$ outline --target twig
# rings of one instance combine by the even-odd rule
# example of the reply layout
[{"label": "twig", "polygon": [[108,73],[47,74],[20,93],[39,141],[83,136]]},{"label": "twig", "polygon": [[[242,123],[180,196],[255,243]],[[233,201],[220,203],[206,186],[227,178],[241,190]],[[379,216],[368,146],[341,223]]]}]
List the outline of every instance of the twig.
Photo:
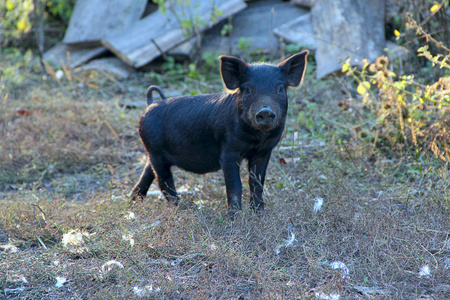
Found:
[{"label": "twig", "polygon": [[43,27],[44,27],[43,21],[44,9],[43,1],[41,0],[33,0],[34,8],[33,15],[34,21],[35,23],[37,28],[35,32],[35,37],[38,49],[39,60],[41,65],[42,71],[45,75],[46,73],[46,68],[43,62],[44,46],[44,31]]},{"label": "twig", "polygon": [[378,140],[379,134],[379,130],[376,130],[376,134],[374,140],[371,151],[373,153],[375,153],[375,148]]},{"label": "twig", "polygon": [[42,246],[43,248],[48,249],[46,245],[44,243],[39,236],[36,235],[36,237]]},{"label": "twig", "polygon": [[291,150],[293,150],[301,148],[309,148],[324,147],[325,145],[326,144],[322,142],[318,144],[307,145],[295,146],[281,146],[277,148],[278,151]]},{"label": "twig", "polygon": [[71,60],[71,56],[69,51],[68,50],[66,54],[67,60],[67,65],[62,61],[61,60],[61,65],[65,75],[69,82],[72,84],[73,82],[72,70],[70,66]]},{"label": "twig", "polygon": [[152,44],[153,43],[160,53],[164,60],[168,61],[168,58],[166,54],[159,46],[154,39],[151,39]]},{"label": "twig", "polygon": [[441,9],[444,4],[444,0],[438,7],[438,8],[433,11],[433,12],[428,15],[426,19],[419,24],[420,28],[421,27],[427,23],[431,18],[432,17]]},{"label": "twig", "polygon": [[[416,29],[416,33],[419,35],[420,34],[424,35],[425,37],[430,39],[436,46],[443,49],[448,52],[450,52],[450,48],[448,48],[441,43],[443,42],[440,42],[435,39],[428,33],[423,30],[422,25],[423,23],[429,19],[428,17],[424,22],[423,21],[420,25],[412,18],[411,14],[407,14],[408,21],[412,24],[411,27],[415,29]],[[432,13],[429,17],[433,16],[439,9],[438,9]],[[443,4],[444,3],[441,3],[441,7]]]},{"label": "twig", "polygon": [[35,216],[35,208],[37,207],[41,212],[43,216],[43,219],[46,220],[46,216],[44,212],[40,207],[40,206],[36,204],[32,204],[33,206],[34,214]]},{"label": "twig", "polygon": [[347,148],[346,144],[344,143],[341,144],[344,146],[344,147],[352,162],[355,167],[357,167],[357,166],[352,156]]},{"label": "twig", "polygon": [[107,126],[110,130],[115,136],[118,139],[120,139],[120,135],[117,132],[111,125],[108,120],[105,119],[104,121]]}]

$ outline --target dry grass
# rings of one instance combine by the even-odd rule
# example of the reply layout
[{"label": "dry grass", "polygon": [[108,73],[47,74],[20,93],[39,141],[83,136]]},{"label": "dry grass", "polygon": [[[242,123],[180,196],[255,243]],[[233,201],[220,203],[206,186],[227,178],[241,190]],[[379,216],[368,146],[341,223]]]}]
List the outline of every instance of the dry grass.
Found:
[{"label": "dry grass", "polygon": [[63,94],[47,87],[38,87],[29,93],[24,95],[27,99],[20,98],[16,99],[6,95],[0,105],[2,116],[1,128],[2,134],[1,145],[2,151],[1,155],[2,165],[0,172],[0,182],[3,186],[7,183],[34,182],[52,178],[52,173],[57,174],[61,173],[68,174],[80,173],[100,165],[113,165],[132,161],[130,156],[123,156],[123,152],[131,152],[137,149],[138,142],[135,138],[135,123],[138,117],[137,113],[125,115],[115,102],[98,101],[94,98],[85,99]]},{"label": "dry grass", "polygon": [[[266,194],[267,210],[261,216],[249,211],[247,205],[233,223],[226,216],[224,181],[220,173],[201,176],[176,170],[177,187],[186,187],[183,199],[197,203],[184,211],[171,207],[157,195],[151,195],[143,203],[129,205],[127,195],[143,167],[143,149],[136,133],[136,126],[140,111],[120,108],[117,101],[134,92],[122,93],[115,91],[116,85],[110,81],[98,82],[99,90],[44,81],[35,76],[22,91],[17,88],[1,101],[0,143],[1,149],[0,199],[0,298],[17,299],[129,299],[136,298],[159,299],[314,299],[337,293],[343,299],[445,299],[450,297],[450,199],[448,171],[445,166],[424,173],[415,181],[398,174],[410,169],[403,164],[391,166],[371,162],[363,145],[349,143],[346,147],[335,147],[334,139],[290,122],[282,146],[318,145],[314,147],[281,148],[274,153],[267,176]],[[335,103],[322,100],[304,110],[305,114],[315,113],[314,120],[320,116],[332,123],[342,116]],[[61,241],[72,229],[85,234],[79,247],[64,247]],[[132,91],[140,91],[142,101],[148,77],[123,82]],[[325,202],[317,213],[313,210],[317,196]],[[419,276],[420,269],[427,264],[431,276]],[[64,277],[68,280],[60,287],[56,287],[56,277]],[[307,97],[317,92],[310,88],[314,83],[308,82]],[[332,269],[341,262],[349,269]],[[32,115],[17,113],[18,106]],[[299,106],[291,105],[292,116]],[[294,98],[305,91],[294,91]]]}]

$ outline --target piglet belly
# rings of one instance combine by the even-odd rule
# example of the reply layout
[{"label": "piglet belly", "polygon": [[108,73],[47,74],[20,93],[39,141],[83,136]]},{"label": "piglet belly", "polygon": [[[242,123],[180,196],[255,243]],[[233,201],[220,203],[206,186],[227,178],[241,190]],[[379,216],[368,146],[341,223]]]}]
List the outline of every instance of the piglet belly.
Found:
[{"label": "piglet belly", "polygon": [[195,146],[187,147],[188,146],[183,147],[182,151],[177,151],[177,153],[172,153],[172,163],[177,166],[187,171],[202,174],[216,171],[220,169],[220,153],[218,149],[214,147],[209,147],[205,145],[200,144]]}]

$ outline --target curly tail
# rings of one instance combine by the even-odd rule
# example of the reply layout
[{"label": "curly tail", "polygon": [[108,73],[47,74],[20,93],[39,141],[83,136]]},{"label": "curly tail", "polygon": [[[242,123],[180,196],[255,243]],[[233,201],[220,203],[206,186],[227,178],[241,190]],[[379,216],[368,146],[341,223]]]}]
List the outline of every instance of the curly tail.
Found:
[{"label": "curly tail", "polygon": [[147,105],[149,105],[153,103],[152,92],[156,90],[159,94],[162,99],[162,100],[166,100],[166,97],[160,87],[152,85],[152,86],[149,87],[147,91]]}]

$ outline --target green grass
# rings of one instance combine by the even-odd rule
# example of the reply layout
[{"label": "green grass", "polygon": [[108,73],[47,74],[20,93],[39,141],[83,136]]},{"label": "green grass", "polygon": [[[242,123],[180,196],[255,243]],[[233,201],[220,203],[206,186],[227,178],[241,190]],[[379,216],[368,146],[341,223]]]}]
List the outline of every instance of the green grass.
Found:
[{"label": "green grass", "polygon": [[[130,80],[118,82],[96,73],[80,75],[91,87],[64,79],[58,84],[52,77],[42,78],[35,61],[18,65],[17,57],[5,56],[0,65],[2,69],[14,67],[22,79],[10,75],[1,77],[0,120],[0,245],[13,244],[19,252],[0,251],[0,291],[6,298],[63,299],[113,299],[138,298],[136,291],[140,291],[151,299],[314,299],[316,294],[340,293],[342,299],[365,298],[360,287],[366,287],[369,297],[392,299],[410,299],[426,296],[442,299],[450,297],[450,271],[447,262],[450,258],[450,198],[448,166],[433,160],[420,162],[407,153],[389,158],[369,141],[355,137],[359,132],[353,113],[340,107],[342,79],[316,81],[309,72],[302,89],[290,91],[291,101],[286,133],[279,149],[275,150],[268,170],[265,189],[267,209],[262,215],[256,215],[245,206],[233,222],[227,217],[224,181],[220,173],[197,175],[175,170],[176,187],[187,187],[182,199],[200,204],[183,210],[172,207],[158,195],[149,196],[143,203],[130,204],[127,196],[144,166],[145,152],[137,133],[137,123],[142,109],[124,109],[118,104],[125,99],[145,103],[145,87],[159,80],[164,83],[164,90],[182,94],[216,92],[222,89],[219,78],[172,80],[173,74],[139,74]],[[64,247],[61,241],[71,230],[85,232],[80,253],[73,247]],[[343,262],[349,270],[348,278],[330,266],[335,261]],[[323,197],[324,203],[319,212],[313,212],[316,197]],[[429,266],[432,276],[419,276],[420,267]],[[61,287],[56,287],[56,277],[65,277],[68,281]],[[120,262],[123,268],[113,264],[109,272],[105,263],[112,260]],[[283,246],[292,235],[296,238],[289,246]],[[248,189],[244,187],[244,201],[249,200]],[[245,185],[247,175],[244,169],[241,174]],[[180,67],[181,72],[189,72],[189,68]],[[19,107],[30,115],[17,112]]]}]

